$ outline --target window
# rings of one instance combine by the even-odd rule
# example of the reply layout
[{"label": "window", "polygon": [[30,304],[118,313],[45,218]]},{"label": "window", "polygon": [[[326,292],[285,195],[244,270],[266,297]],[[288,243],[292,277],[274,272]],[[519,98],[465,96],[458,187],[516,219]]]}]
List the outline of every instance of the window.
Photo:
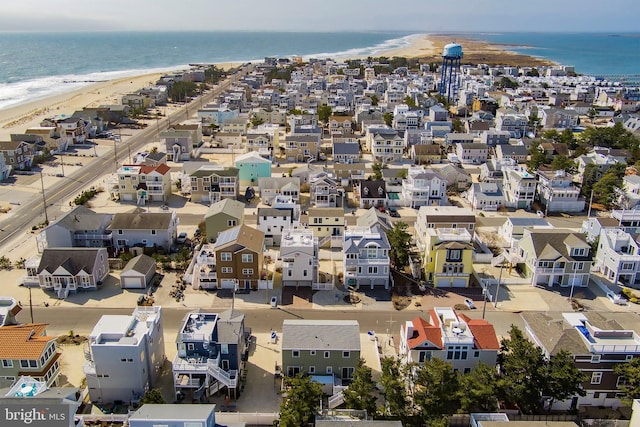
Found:
[{"label": "window", "polygon": [[221,273],[230,274],[233,272],[233,268],[231,267],[221,267]]},{"label": "window", "polygon": [[592,375],[591,380],[591,384],[600,384],[602,379],[602,372],[593,372]]},{"label": "window", "polygon": [[309,374],[315,374],[315,366],[309,366],[308,371]]},{"label": "window", "polygon": [[350,352],[348,351],[343,351],[342,356],[344,358],[349,358],[350,356]]},{"label": "window", "polygon": [[3,359],[2,362],[2,367],[5,368],[12,368],[13,366],[13,362],[14,361],[10,360]]},{"label": "window", "polygon": [[292,357],[298,358],[299,356],[300,358],[300,351],[298,350],[292,350]]},{"label": "window", "polygon": [[245,263],[252,263],[253,261],[253,254],[242,254],[242,262]]},{"label": "window", "polygon": [[330,352],[328,351],[324,351],[324,358],[330,358]]},{"label": "window", "polygon": [[423,363],[426,361],[430,361],[432,356],[432,352],[430,351],[420,351],[418,355],[418,361],[419,363]]},{"label": "window", "polygon": [[253,275],[253,272],[254,270],[250,268],[246,268],[242,269],[242,274],[245,275]]},{"label": "window", "polygon": [[235,220],[228,220],[228,227],[233,227],[237,225],[237,221]]},{"label": "window", "polygon": [[600,361],[601,355],[592,355],[591,362],[592,363],[599,363]]},{"label": "window", "polygon": [[151,230],[151,235],[156,235],[156,230]]},{"label": "window", "polygon": [[574,248],[574,252],[573,255],[576,256],[584,256],[585,254],[585,248]]},{"label": "window", "polygon": [[470,373],[471,372],[471,368],[464,368],[464,369],[463,373],[466,374]]},{"label": "window", "polygon": [[20,366],[23,368],[28,368],[29,366],[29,361],[27,360],[20,360]]},{"label": "window", "polygon": [[327,366],[326,369],[326,374],[331,374],[333,373],[332,366]]},{"label": "window", "polygon": [[232,253],[230,252],[222,252],[221,255],[221,261],[226,262],[232,261]]},{"label": "window", "polygon": [[316,354],[316,350],[310,350],[309,353],[310,356],[315,356]]},{"label": "window", "polygon": [[474,358],[478,358],[480,356],[480,352],[478,351],[474,351]]},{"label": "window", "polygon": [[464,346],[451,346],[448,348],[447,355],[447,359],[450,360],[466,360],[468,355],[468,348]]},{"label": "window", "polygon": [[228,343],[223,343],[225,344],[221,344],[220,350],[221,354],[226,355],[230,354],[229,353]]},{"label": "window", "polygon": [[193,343],[188,343],[187,346],[187,350],[192,351],[196,348],[195,347]]}]

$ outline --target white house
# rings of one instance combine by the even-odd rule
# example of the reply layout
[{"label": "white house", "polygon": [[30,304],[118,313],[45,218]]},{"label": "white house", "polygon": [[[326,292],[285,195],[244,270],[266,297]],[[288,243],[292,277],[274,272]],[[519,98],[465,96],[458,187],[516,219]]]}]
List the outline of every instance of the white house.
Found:
[{"label": "white house", "polygon": [[293,209],[261,208],[263,207],[257,209],[257,228],[265,233],[265,246],[281,246],[281,237],[285,230],[286,229],[291,228],[299,224],[298,220],[295,216]]},{"label": "white house", "polygon": [[488,158],[488,145],[481,143],[456,143],[456,154],[459,160],[464,164],[481,164],[486,162]]},{"label": "white house", "polygon": [[594,270],[599,271],[609,280],[615,284],[620,284],[636,288],[640,287],[640,246],[635,238],[625,231],[618,229],[603,229],[600,234],[598,245],[595,257]]},{"label": "white house", "polygon": [[283,286],[306,286],[311,287],[313,283],[319,282],[318,275],[318,238],[313,236],[313,231],[309,229],[289,229],[284,232],[281,243],[280,250],[280,255],[282,262],[282,280]]},{"label": "white house", "polygon": [[537,189],[539,197],[542,203],[546,205],[547,212],[579,212],[583,210],[585,206],[585,199],[580,197],[580,189],[572,183],[572,177],[563,170],[551,171],[544,171],[538,170],[537,172],[539,179]]},{"label": "white house", "polygon": [[414,208],[422,206],[438,205],[442,206],[447,204],[447,179],[433,169],[426,169],[421,166],[412,166],[408,168],[407,178],[402,180],[402,189],[401,196],[403,205]]},{"label": "white house", "polygon": [[473,209],[485,211],[497,211],[500,206],[506,206],[506,199],[501,183],[489,182],[485,182],[483,183],[474,183],[468,191],[468,199]]}]

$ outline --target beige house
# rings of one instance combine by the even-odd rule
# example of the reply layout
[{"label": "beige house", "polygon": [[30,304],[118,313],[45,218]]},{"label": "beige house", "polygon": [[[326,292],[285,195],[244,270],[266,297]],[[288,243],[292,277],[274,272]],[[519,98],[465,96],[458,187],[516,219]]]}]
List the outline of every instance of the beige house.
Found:
[{"label": "beige house", "polygon": [[288,161],[303,162],[303,161],[314,160],[318,158],[319,136],[315,135],[290,135],[286,137],[285,148],[285,156]]},{"label": "beige house", "polygon": [[112,197],[124,201],[132,201],[139,205],[144,205],[150,202],[166,202],[171,194],[171,179],[170,172],[171,168],[165,164],[161,164],[157,166],[135,165],[124,165],[118,169],[117,175],[117,179],[110,182],[110,192]]},{"label": "beige house", "polygon": [[343,237],[345,229],[344,208],[310,208],[308,211],[308,227],[313,231],[313,235],[317,238],[319,247],[341,247],[343,243]]},{"label": "beige house", "polygon": [[216,165],[203,165],[195,171],[189,174],[191,200],[194,202],[215,203],[223,199],[229,198],[235,200],[239,194],[239,169],[232,167],[223,167]]}]

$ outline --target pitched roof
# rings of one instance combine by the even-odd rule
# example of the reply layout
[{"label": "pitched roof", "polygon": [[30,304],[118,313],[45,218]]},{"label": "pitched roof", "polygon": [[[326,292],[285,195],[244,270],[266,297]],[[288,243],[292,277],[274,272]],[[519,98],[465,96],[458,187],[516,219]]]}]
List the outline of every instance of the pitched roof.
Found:
[{"label": "pitched roof", "polygon": [[48,344],[56,338],[54,337],[45,335],[47,324],[24,324],[22,325],[12,325],[0,327],[0,359],[14,360],[21,359],[31,360],[40,358]]},{"label": "pitched roof", "polygon": [[387,196],[386,191],[386,185],[383,180],[375,181],[364,180],[360,180],[360,197],[363,199],[386,199]]},{"label": "pitched roof", "polygon": [[167,230],[171,223],[173,216],[172,212],[134,212],[130,213],[118,213],[114,214],[111,224],[108,228],[112,230]]},{"label": "pitched roof", "polygon": [[530,231],[530,238],[533,245],[534,253],[537,259],[555,259],[563,257],[570,261],[572,260],[591,259],[592,255],[584,256],[571,256],[566,247],[588,248],[590,247],[582,234],[560,229],[535,229]]},{"label": "pitched roof", "polygon": [[431,342],[439,348],[442,348],[442,335],[440,327],[429,323],[429,321],[417,316],[413,321],[412,320],[414,333],[412,337],[408,337],[407,342],[409,348],[412,349],[422,345],[426,341]]},{"label": "pitched roof", "polygon": [[257,253],[261,253],[263,251],[264,243],[264,237],[265,233],[261,231],[243,224],[239,226],[234,227],[219,233],[217,240],[214,247],[216,249],[234,243],[251,250]]},{"label": "pitched roof", "polygon": [[588,354],[589,350],[584,342],[579,332],[574,328],[565,323],[563,317],[555,318],[548,314],[535,312],[525,312],[521,314],[527,326],[527,330],[534,335],[536,339],[549,354],[555,354],[561,350],[565,350],[574,354]]},{"label": "pitched roof", "polygon": [[284,319],[282,329],[282,350],[329,350],[360,351],[360,336],[359,323],[355,320],[312,320]]},{"label": "pitched roof", "polygon": [[500,345],[493,325],[484,319],[472,319],[462,313],[457,316],[466,322],[474,337],[474,343],[476,348],[484,350],[500,350]]},{"label": "pitched roof", "polygon": [[140,273],[145,274],[152,268],[155,268],[156,262],[153,258],[149,256],[144,254],[140,254],[129,261],[123,269],[122,273],[129,271],[135,271]]},{"label": "pitched roof", "polygon": [[106,249],[98,248],[44,248],[40,262],[37,269],[38,274],[44,271],[52,273],[60,266],[64,267],[70,274],[75,275],[81,271],[92,274],[98,253]]},{"label": "pitched roof", "polygon": [[211,205],[205,214],[205,218],[211,217],[211,216],[223,213],[232,217],[240,219],[244,216],[244,209],[245,205],[241,202],[236,200],[230,199],[224,199]]}]

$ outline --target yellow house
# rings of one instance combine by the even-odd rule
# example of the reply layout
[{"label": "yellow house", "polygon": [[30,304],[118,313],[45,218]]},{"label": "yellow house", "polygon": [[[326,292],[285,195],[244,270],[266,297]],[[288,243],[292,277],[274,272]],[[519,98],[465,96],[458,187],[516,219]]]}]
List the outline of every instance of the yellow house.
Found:
[{"label": "yellow house", "polygon": [[425,270],[425,276],[428,283],[432,283],[436,287],[468,287],[472,269],[473,244],[471,242],[472,237],[468,230],[461,228],[429,228],[426,233],[425,252],[423,263]]},{"label": "yellow house", "polygon": [[318,247],[341,247],[343,244],[343,237],[345,229],[344,208],[310,208],[308,211],[308,228],[312,230],[313,234],[318,240]]}]

